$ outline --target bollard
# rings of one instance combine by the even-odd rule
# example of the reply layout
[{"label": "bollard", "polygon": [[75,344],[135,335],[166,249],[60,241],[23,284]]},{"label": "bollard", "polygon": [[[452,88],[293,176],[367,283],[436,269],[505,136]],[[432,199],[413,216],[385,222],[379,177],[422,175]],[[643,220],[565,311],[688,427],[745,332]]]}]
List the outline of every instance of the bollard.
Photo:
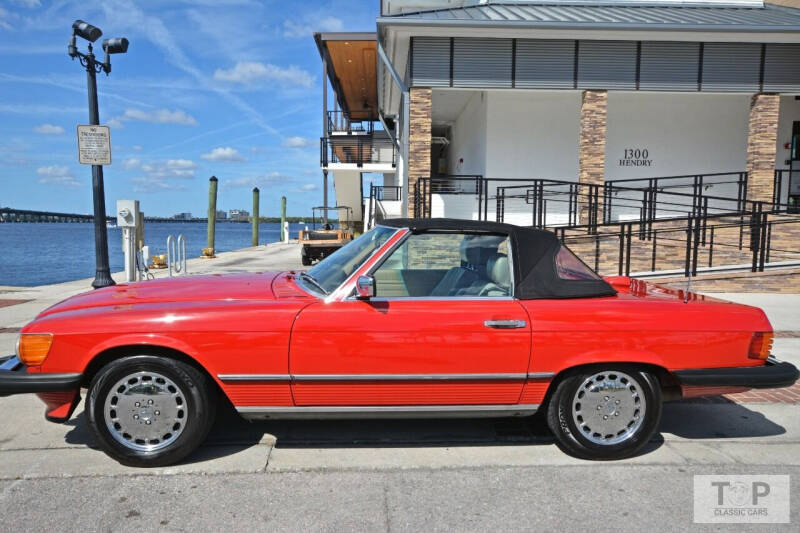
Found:
[{"label": "bollard", "polygon": [[218,179],[214,176],[212,176],[209,181],[208,209],[207,216],[208,225],[207,234],[207,247],[203,251],[203,256],[210,258],[214,258],[215,238],[216,206],[218,183]]},{"label": "bollard", "polygon": [[254,247],[258,246],[259,242],[259,190],[256,186],[253,190],[252,224],[252,246]]},{"label": "bollard", "polygon": [[285,235],[286,229],[285,231],[286,215],[286,198],[284,195],[281,199],[281,224],[280,229],[281,227],[280,241],[283,242],[287,241],[287,235]]}]

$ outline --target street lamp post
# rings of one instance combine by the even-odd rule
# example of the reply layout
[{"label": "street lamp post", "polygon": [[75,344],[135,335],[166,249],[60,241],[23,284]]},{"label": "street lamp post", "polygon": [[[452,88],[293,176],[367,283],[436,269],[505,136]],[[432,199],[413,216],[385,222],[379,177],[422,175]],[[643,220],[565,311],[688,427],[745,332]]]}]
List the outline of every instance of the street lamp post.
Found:
[{"label": "street lamp post", "polygon": [[[73,60],[77,57],[87,73],[87,79],[89,114],[90,125],[99,125],[99,116],[96,81],[96,74],[104,71],[107,75],[111,72],[110,55],[117,53],[126,53],[128,46],[128,40],[124,38],[106,39],[102,42],[102,47],[105,52],[105,62],[96,61],[92,44],[103,34],[100,29],[81,20],[77,20],[72,24],[73,31],[68,48],[68,54]],[[110,273],[107,236],[105,198],[102,165],[92,165],[93,205],[94,212],[96,271],[95,278],[91,285],[94,289],[115,285]],[[88,54],[83,54],[77,50],[76,41],[76,35],[88,40]]]}]

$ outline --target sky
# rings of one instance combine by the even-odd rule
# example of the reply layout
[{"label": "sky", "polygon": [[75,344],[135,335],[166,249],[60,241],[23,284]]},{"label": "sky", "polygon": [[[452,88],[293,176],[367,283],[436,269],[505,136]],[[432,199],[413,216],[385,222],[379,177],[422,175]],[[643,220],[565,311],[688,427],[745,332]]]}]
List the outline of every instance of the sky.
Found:
[{"label": "sky", "polygon": [[[182,211],[205,217],[209,176],[219,177],[218,209],[252,208],[252,187],[261,189],[261,216],[279,215],[280,197],[286,195],[289,215],[307,216],[312,206],[322,204],[322,175],[319,165],[319,139],[321,132],[321,61],[312,36],[314,31],[374,31],[379,0],[169,0],[110,0],[96,1],[1,0],[0,5],[0,207],[89,214],[92,209],[91,166],[77,164],[76,125],[88,123],[86,71],[66,54],[73,21],[79,18],[103,29],[95,51],[102,58],[101,39],[126,36],[130,42],[127,54],[111,56],[111,75],[97,74],[101,123],[111,128],[112,165],[104,167],[107,209],[112,214],[117,199],[138,199],[146,215],[169,216]],[[87,41],[78,38],[79,51],[86,52]]]}]

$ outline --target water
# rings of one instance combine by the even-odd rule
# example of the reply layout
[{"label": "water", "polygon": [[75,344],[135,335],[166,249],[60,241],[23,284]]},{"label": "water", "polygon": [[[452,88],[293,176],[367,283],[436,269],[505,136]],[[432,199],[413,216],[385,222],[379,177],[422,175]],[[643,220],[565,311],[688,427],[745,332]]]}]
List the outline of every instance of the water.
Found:
[{"label": "water", "polygon": [[[2,223],[0,227],[0,285],[32,286],[56,283],[95,277],[94,226],[90,223]],[[151,255],[166,253],[166,240],[168,235],[185,235],[187,258],[199,257],[207,241],[207,227],[206,223],[190,222],[164,223],[149,222],[145,224],[145,243],[150,246]],[[215,248],[218,253],[251,246],[252,226],[248,223],[217,223],[216,228]],[[122,229],[108,227],[109,258],[112,273],[124,270],[122,246]],[[259,227],[259,243],[263,244],[280,241],[280,223],[262,223]],[[303,224],[290,224],[290,236],[295,237]]]}]

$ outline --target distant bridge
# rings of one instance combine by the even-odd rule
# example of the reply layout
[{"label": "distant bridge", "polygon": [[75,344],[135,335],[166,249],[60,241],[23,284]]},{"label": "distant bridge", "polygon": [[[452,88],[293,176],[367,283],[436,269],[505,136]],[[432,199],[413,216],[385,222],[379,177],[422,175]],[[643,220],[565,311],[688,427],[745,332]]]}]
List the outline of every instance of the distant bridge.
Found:
[{"label": "distant bridge", "polygon": [[[76,214],[5,208],[0,208],[0,223],[81,223],[92,222],[94,219],[93,215],[87,214]],[[206,218],[179,219],[163,217],[145,217],[145,221],[150,222],[169,222],[173,223],[182,222],[207,222]],[[106,216],[107,222],[116,222],[116,217]]]}]

